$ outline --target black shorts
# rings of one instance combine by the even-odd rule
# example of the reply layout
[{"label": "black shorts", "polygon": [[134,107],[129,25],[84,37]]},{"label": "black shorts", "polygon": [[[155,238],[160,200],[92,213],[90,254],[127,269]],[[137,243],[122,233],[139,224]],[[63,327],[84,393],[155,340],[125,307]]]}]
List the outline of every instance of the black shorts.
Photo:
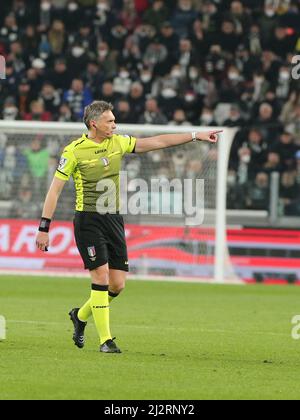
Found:
[{"label": "black shorts", "polygon": [[108,263],[109,268],[129,272],[128,259],[128,255],[125,234],[124,221],[122,216],[117,214],[106,214],[102,215],[97,213],[87,212],[75,212],[74,227],[76,243],[81,256],[84,263],[85,269],[93,270]]}]

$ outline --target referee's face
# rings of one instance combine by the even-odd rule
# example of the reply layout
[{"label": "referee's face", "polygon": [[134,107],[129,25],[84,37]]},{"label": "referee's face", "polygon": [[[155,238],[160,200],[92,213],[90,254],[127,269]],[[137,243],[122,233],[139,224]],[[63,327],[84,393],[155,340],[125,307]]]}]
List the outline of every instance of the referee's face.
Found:
[{"label": "referee's face", "polygon": [[100,137],[104,138],[108,138],[112,137],[113,134],[116,129],[116,120],[114,114],[110,111],[106,111],[101,115],[97,121],[95,121],[94,126],[97,132],[97,136]]}]

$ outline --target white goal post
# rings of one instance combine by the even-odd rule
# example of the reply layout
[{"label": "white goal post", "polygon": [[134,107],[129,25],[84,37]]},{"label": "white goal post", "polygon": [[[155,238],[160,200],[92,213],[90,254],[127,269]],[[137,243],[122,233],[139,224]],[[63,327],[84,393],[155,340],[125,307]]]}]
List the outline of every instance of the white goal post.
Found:
[{"label": "white goal post", "polygon": [[[240,281],[234,274],[232,267],[229,261],[229,256],[226,233],[226,210],[227,188],[227,177],[229,158],[231,148],[237,129],[232,128],[208,127],[173,126],[131,125],[123,125],[119,124],[117,130],[118,134],[123,134],[144,137],[160,134],[171,134],[203,131],[224,130],[220,137],[220,140],[217,146],[207,144],[205,149],[201,149],[203,165],[206,166],[203,175],[204,181],[207,176],[211,178],[208,194],[214,204],[205,209],[209,221],[205,225],[212,227],[215,231],[214,262],[214,269],[209,276],[210,280],[219,283]],[[50,136],[62,138],[66,146],[76,136],[80,137],[86,130],[85,126],[80,123],[59,123],[53,122],[49,123],[37,122],[9,121],[0,121],[0,138],[6,135],[8,139],[14,139],[21,142],[30,142],[30,139],[36,136]],[[217,160],[215,169],[210,167],[205,160],[206,155],[211,156],[212,150],[217,148]],[[197,150],[193,149],[194,145],[188,144],[189,149],[183,149],[188,155],[197,158]],[[152,168],[147,164],[148,177],[152,177]],[[159,223],[159,216],[154,220],[152,216],[152,223]],[[170,155],[165,156],[166,161],[172,159]],[[172,219],[170,219],[167,224],[172,226]],[[153,166],[158,167],[154,163]],[[142,218],[140,223],[143,223]]]}]

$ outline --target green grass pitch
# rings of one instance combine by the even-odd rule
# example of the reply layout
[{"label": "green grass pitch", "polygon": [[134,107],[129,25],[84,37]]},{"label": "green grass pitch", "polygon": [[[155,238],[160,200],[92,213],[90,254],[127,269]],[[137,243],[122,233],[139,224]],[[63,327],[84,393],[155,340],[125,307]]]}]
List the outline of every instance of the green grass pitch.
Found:
[{"label": "green grass pitch", "polygon": [[299,379],[300,375],[300,341],[291,339],[292,317],[300,313],[300,287],[227,286],[129,281],[125,293],[111,305],[112,333],[117,336],[119,345],[123,351],[123,355],[105,355],[98,353],[98,341],[93,322],[87,327],[87,344],[85,350],[79,351],[71,342],[72,330],[67,314],[72,307],[81,305],[89,294],[89,281],[80,279],[52,278],[40,278],[0,276],[0,315],[7,317],[8,339],[0,344],[0,400],[11,399],[99,399],[103,400],[132,399],[300,399]]}]

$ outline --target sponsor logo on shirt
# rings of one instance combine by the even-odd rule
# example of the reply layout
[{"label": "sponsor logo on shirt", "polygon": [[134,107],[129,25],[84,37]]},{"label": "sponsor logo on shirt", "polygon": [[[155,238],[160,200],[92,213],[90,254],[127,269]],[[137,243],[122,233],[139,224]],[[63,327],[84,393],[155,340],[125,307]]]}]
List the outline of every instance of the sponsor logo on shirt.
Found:
[{"label": "sponsor logo on shirt", "polygon": [[104,150],[99,150],[95,151],[95,154],[98,154],[107,152],[107,149],[102,149]]}]

